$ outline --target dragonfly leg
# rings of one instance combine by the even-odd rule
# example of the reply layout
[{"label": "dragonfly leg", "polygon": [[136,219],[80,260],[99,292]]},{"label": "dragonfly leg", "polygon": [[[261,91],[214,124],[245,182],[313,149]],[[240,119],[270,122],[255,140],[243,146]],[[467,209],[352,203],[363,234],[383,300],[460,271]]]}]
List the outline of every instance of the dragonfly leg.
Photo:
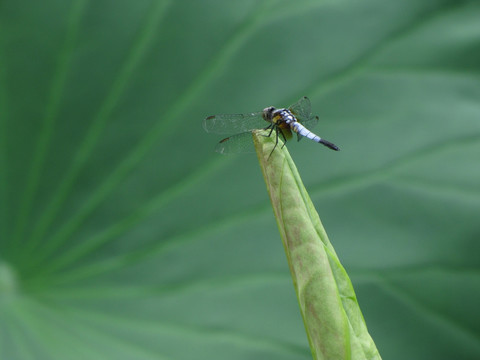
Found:
[{"label": "dragonfly leg", "polygon": [[287,140],[284,133],[283,132],[283,131],[277,129],[277,139],[278,137],[278,133],[279,131],[282,137],[284,142],[281,148],[283,148],[285,145],[287,141]]},{"label": "dragonfly leg", "polygon": [[270,137],[275,127],[274,124],[272,124],[265,128],[265,130],[271,129],[270,130],[270,131],[268,135],[263,135],[266,137]]},{"label": "dragonfly leg", "polygon": [[[279,136],[278,133],[280,132],[284,138],[285,138],[283,133],[279,129],[278,126],[276,126],[272,124],[273,125],[272,129],[270,133],[270,135],[274,128],[275,130],[275,144],[267,160],[270,158],[278,144],[278,140]],[[282,147],[285,145],[285,142],[284,144]]]}]

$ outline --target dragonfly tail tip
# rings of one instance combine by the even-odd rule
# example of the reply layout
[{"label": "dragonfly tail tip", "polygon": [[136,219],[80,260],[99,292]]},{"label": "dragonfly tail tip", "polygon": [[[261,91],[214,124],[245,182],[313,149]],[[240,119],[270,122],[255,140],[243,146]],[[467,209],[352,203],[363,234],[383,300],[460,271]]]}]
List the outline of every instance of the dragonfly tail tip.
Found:
[{"label": "dragonfly tail tip", "polygon": [[335,151],[340,151],[340,148],[334,144],[330,142],[323,139],[321,139],[320,142],[321,143],[325,146]]}]

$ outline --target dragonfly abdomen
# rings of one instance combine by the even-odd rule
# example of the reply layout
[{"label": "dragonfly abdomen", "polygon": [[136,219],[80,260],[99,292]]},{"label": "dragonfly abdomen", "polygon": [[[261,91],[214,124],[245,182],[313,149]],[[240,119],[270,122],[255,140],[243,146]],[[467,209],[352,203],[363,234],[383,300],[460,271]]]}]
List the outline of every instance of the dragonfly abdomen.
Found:
[{"label": "dragonfly abdomen", "polygon": [[328,141],[321,138],[306,128],[301,124],[300,123],[295,121],[295,122],[290,123],[290,126],[292,130],[302,136],[306,137],[331,149],[339,152],[339,148],[334,144]]},{"label": "dragonfly abdomen", "polygon": [[296,121],[289,124],[292,130],[300,135],[308,138],[318,143],[321,142],[321,138],[306,128],[301,124]]}]

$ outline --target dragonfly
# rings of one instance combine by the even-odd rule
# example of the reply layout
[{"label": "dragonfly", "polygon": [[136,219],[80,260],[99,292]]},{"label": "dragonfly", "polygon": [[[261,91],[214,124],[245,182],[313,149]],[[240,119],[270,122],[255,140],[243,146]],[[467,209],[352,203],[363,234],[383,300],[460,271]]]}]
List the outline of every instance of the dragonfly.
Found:
[{"label": "dragonfly", "polygon": [[204,129],[210,133],[225,134],[237,133],[220,141],[216,146],[215,151],[222,154],[238,153],[243,152],[253,152],[252,139],[251,134],[253,130],[261,129],[270,130],[267,136],[271,136],[275,132],[275,144],[272,153],[278,145],[279,137],[283,140],[282,148],[288,139],[292,138],[292,132],[296,134],[299,142],[304,136],[333,150],[338,151],[339,149],[336,145],[320,137],[309,130],[318,123],[319,117],[311,115],[311,104],[309,98],[304,96],[294,104],[287,108],[276,108],[272,106],[267,107],[260,111],[251,113],[239,114],[222,114],[209,116],[204,120],[203,125]]}]

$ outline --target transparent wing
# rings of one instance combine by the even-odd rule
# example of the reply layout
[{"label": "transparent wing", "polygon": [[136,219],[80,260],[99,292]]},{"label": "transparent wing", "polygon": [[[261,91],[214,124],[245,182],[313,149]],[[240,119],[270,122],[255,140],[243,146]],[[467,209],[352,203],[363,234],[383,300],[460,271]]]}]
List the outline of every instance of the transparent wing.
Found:
[{"label": "transparent wing", "polygon": [[319,117],[317,116],[312,116],[307,120],[301,121],[304,126],[309,129],[310,129],[314,128],[317,124],[319,120]]},{"label": "transparent wing", "polygon": [[297,118],[306,119],[310,118],[311,114],[311,104],[309,98],[305,96],[300,99],[294,104],[289,107],[289,109]]},{"label": "transparent wing", "polygon": [[247,131],[239,134],[228,137],[220,141],[217,145],[215,151],[222,154],[243,153],[251,153],[256,151],[253,145],[253,140],[251,131]]},{"label": "transparent wing", "polygon": [[313,128],[318,122],[318,116],[312,116],[311,111],[311,105],[310,101],[308,97],[304,96],[294,104],[289,107],[289,109],[295,116],[305,127],[309,128]]},{"label": "transparent wing", "polygon": [[262,116],[262,112],[254,112],[256,113],[238,114],[222,114],[210,116],[205,119],[203,123],[203,126],[206,131],[211,133],[224,134],[238,133],[266,127],[267,125]]}]

